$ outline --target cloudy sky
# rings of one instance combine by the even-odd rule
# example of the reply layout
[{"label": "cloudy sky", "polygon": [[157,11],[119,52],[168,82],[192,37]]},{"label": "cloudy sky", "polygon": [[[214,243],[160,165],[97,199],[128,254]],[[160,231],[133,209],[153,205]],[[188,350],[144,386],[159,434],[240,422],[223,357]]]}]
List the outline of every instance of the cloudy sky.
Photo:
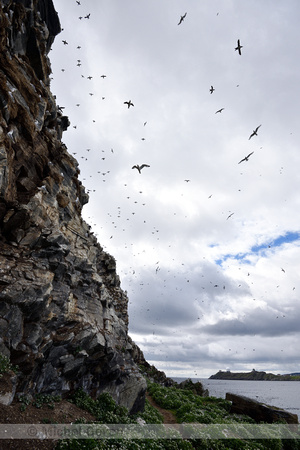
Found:
[{"label": "cloudy sky", "polygon": [[[169,376],[207,377],[219,370],[246,371],[254,369],[280,373],[299,372],[300,290],[300,166],[299,131],[300,67],[299,62],[300,30],[299,25],[300,5],[298,0],[115,0],[53,0],[64,30],[56,38],[50,56],[53,74],[51,89],[72,124],[62,137],[70,152],[78,159],[81,171],[80,178],[90,194],[90,203],[83,208],[83,214],[102,246],[116,258],[122,287],[129,295],[129,333],[143,351],[146,359]],[[131,167],[147,163],[140,173]],[[235,49],[240,39],[241,55]],[[248,139],[258,126],[257,134]]]}]

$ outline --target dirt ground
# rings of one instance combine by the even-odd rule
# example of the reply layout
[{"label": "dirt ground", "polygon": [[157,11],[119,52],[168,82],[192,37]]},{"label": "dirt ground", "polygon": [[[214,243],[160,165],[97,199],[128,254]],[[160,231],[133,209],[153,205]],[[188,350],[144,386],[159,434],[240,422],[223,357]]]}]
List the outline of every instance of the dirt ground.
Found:
[{"label": "dirt ground", "polygon": [[[14,401],[10,406],[0,405],[0,424],[31,424],[72,423],[79,418],[85,418],[87,422],[92,422],[96,420],[94,416],[71,403],[66,400],[63,400],[55,404],[54,409],[50,409],[47,405],[44,405],[40,408],[30,405],[26,406],[25,411],[21,411],[21,402]],[[12,441],[0,440],[0,449],[3,450],[9,449],[16,450],[24,449],[39,450],[46,450],[55,448],[55,442],[51,440],[47,440],[43,441],[39,440],[18,440]]]},{"label": "dirt ground", "polygon": [[177,423],[176,417],[174,415],[171,411],[167,410],[164,409],[157,405],[153,399],[147,394],[146,393],[146,397],[151,405],[157,409],[162,415],[164,420],[163,423],[166,424],[173,424]]}]

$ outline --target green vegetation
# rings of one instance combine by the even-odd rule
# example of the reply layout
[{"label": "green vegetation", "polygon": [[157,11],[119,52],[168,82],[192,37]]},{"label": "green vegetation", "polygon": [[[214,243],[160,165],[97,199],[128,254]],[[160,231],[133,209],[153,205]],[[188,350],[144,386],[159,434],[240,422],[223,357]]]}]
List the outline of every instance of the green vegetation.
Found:
[{"label": "green vegetation", "polygon": [[16,373],[18,372],[18,367],[11,364],[8,357],[4,356],[5,355],[0,354],[0,378],[6,373],[10,371],[12,371]]},{"label": "green vegetation", "polygon": [[[60,441],[55,450],[74,450],[78,449],[99,450],[106,449],[143,450],[178,450],[201,449],[208,450],[251,449],[290,450],[300,450],[300,440],[293,439],[283,440],[270,435],[270,439],[246,439],[250,435],[246,428],[247,424],[256,424],[249,416],[230,414],[230,402],[222,399],[211,397],[198,396],[187,382],[187,388],[167,387],[148,381],[148,391],[151,396],[160,407],[171,411],[176,417],[179,424],[191,424],[191,432],[189,437],[193,436],[193,424],[220,424],[224,430],[224,424],[240,426],[245,424],[245,439],[217,439],[212,432],[209,439],[204,438],[183,440],[175,429],[170,439],[157,439],[153,436],[149,439],[107,439],[68,439]],[[84,391],[78,390],[71,400],[76,405],[94,415],[96,419],[95,424],[126,424],[130,425],[139,423],[154,424],[158,425],[163,423],[162,415],[146,400],[144,413],[129,416],[127,409],[116,404],[110,395],[106,393],[102,394],[95,400],[91,399]]]},{"label": "green vegetation", "polygon": [[[95,424],[138,424],[140,420],[147,424],[162,424],[163,420],[161,414],[146,400],[144,412],[136,415],[129,415],[128,410],[124,407],[117,405],[108,393],[103,393],[95,400],[88,396],[84,391],[80,389],[75,394],[70,400],[79,407],[89,412],[95,416],[96,420]],[[194,447],[188,442],[180,439],[170,439],[166,440],[158,439],[132,439],[128,440],[106,439],[99,440],[95,439],[67,439],[59,442],[55,450],[75,450],[79,449],[98,450],[113,450],[117,449],[130,450],[189,450]]]},{"label": "green vegetation", "polygon": [[55,403],[59,402],[61,401],[61,397],[47,394],[37,394],[32,398],[28,396],[24,395],[23,395],[19,397],[19,401],[21,404],[20,410],[25,411],[27,406],[32,405],[37,408],[41,408],[44,405],[51,409],[54,409]]}]

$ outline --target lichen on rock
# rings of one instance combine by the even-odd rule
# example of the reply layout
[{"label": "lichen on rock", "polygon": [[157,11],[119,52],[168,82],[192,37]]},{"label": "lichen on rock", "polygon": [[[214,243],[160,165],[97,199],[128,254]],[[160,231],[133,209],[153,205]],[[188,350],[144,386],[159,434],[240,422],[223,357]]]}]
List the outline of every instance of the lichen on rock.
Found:
[{"label": "lichen on rock", "polygon": [[117,402],[133,412],[143,408],[146,383],[133,359],[134,345],[128,335],[128,297],[121,288],[114,258],[105,252],[81,217],[82,208],[89,198],[79,179],[78,163],[69,153],[62,141],[62,135],[69,125],[68,118],[62,114],[50,89],[50,63],[47,55],[56,34],[60,32],[59,20],[51,0],[24,0],[20,1],[2,0],[0,4],[0,241],[0,353],[8,356],[13,364],[20,366],[15,388],[17,393],[42,393],[64,394],[81,387],[94,396],[103,391],[109,392]]}]

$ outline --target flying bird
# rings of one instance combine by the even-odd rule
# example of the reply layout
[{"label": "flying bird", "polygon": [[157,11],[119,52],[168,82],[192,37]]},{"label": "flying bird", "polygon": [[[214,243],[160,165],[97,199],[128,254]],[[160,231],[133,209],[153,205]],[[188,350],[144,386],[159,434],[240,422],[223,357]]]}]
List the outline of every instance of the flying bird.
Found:
[{"label": "flying bird", "polygon": [[254,151],[252,152],[245,157],[241,160],[240,160],[238,164],[239,164],[244,161],[248,161],[250,156],[254,153]]},{"label": "flying bird", "polygon": [[220,113],[225,109],[223,108],[219,109],[219,110],[215,112],[215,114]]},{"label": "flying bird", "polygon": [[144,164],[140,165],[142,166],[136,165],[135,164],[132,168],[132,169],[136,168],[139,172],[141,175],[141,170],[145,167],[150,167],[150,165]]},{"label": "flying bird", "polygon": [[256,135],[257,136],[258,129],[262,126],[260,124],[258,127],[257,126],[255,130],[253,130],[253,131],[249,138],[249,140],[254,136]]},{"label": "flying bird", "polygon": [[187,12],[182,16],[181,15],[180,20],[178,24],[179,25],[183,22],[187,14]]},{"label": "flying bird", "polygon": [[63,45],[68,45],[68,42],[66,40],[62,40],[62,42],[65,44]]},{"label": "flying bird", "polygon": [[134,105],[131,101],[132,100],[126,101],[123,103],[128,105],[128,108],[130,108],[130,106],[134,106]]},{"label": "flying bird", "polygon": [[106,75],[101,75],[101,78],[104,78],[102,79],[106,78]]},{"label": "flying bird", "polygon": [[237,48],[236,46],[235,51],[238,50],[239,55],[241,55],[241,49],[244,47],[240,45],[240,41],[238,38],[237,43]]},{"label": "flying bird", "polygon": [[211,95],[215,90],[213,86],[212,87],[211,85],[210,91]]},{"label": "flying bird", "polygon": [[231,217],[232,217],[234,213],[230,213],[232,214],[229,214],[226,220],[227,220]]}]

